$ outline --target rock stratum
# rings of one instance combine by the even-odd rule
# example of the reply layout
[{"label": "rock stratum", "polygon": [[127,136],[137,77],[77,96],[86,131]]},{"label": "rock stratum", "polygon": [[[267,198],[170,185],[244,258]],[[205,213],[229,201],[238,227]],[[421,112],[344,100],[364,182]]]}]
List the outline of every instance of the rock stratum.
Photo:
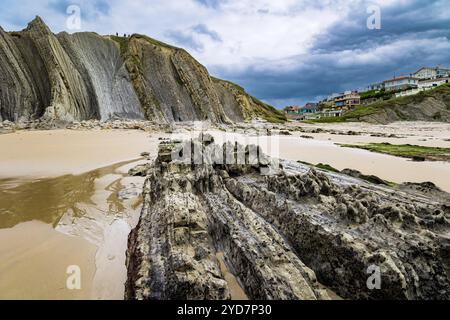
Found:
[{"label": "rock stratum", "polygon": [[[135,169],[130,173],[147,176],[144,188],[144,204],[139,224],[130,234],[127,256],[128,279],[126,285],[126,299],[230,299],[230,285],[221,271],[218,253],[223,256],[228,269],[235,275],[242,289],[250,299],[329,299],[333,292],[343,299],[450,299],[450,240],[449,233],[450,195],[441,191],[431,184],[407,184],[395,187],[376,185],[352,176],[315,169],[303,164],[287,161],[278,162],[264,155],[258,147],[229,143],[217,146],[210,135],[201,135],[199,139],[185,142],[167,141],[161,143],[158,158],[150,164]],[[377,271],[379,276],[378,286],[372,277]]]},{"label": "rock stratum", "polygon": [[450,122],[450,85],[447,84],[438,88],[420,93],[412,96],[407,96],[380,102],[377,102],[367,106],[363,106],[356,110],[350,111],[344,115],[347,121],[362,121],[372,123],[387,124],[398,121],[419,121],[442,122]]},{"label": "rock stratum", "polygon": [[146,119],[160,124],[184,121],[208,120],[214,123],[226,123],[246,121],[255,118],[261,118],[273,122],[285,121],[284,117],[279,111],[249,95],[240,87],[232,83],[211,77],[206,69],[184,50],[163,43],[142,35],[133,35],[129,37],[101,36],[95,33],[53,34],[39,16],[20,32],[5,32],[0,26],[0,121],[60,120],[70,122],[96,119],[105,120],[118,118],[135,119]]}]

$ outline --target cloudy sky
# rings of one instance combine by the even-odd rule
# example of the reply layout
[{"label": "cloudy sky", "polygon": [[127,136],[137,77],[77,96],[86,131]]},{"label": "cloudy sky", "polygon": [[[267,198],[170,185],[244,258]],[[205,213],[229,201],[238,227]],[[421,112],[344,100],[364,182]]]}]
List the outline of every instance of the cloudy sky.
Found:
[{"label": "cloudy sky", "polygon": [[[433,66],[441,64],[450,68],[450,0],[214,0],[0,0],[0,25],[7,30],[22,30],[35,15],[41,16],[54,32],[94,31],[103,34],[142,33],[186,49],[211,71],[213,75],[233,81],[245,87],[252,94],[280,108],[290,104],[299,104],[319,99],[335,92],[362,87],[370,83],[387,79],[394,75],[409,74],[422,65]],[[78,5],[81,11],[81,30],[69,30],[67,23],[67,8],[72,5]],[[368,29],[367,20],[373,22],[373,5],[380,9],[381,29]]]}]

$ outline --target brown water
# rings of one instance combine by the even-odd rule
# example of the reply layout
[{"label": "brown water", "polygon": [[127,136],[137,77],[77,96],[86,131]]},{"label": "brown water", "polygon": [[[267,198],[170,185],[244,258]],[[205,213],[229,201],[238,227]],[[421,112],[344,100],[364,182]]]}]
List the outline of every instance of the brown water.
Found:
[{"label": "brown water", "polygon": [[227,282],[231,297],[232,300],[248,300],[248,296],[247,296],[239,282],[233,273],[231,273],[225,261],[223,252],[217,252],[216,254],[216,258],[218,259],[221,271],[225,281]]},{"label": "brown water", "polygon": [[[122,299],[126,277],[125,258],[128,234],[137,222],[141,205],[139,194],[142,189],[143,178],[126,177],[126,171],[135,164],[139,154],[145,150],[156,156],[159,135],[152,137],[142,131],[60,131],[28,132],[0,135],[0,233],[0,299]],[[234,134],[223,137],[223,132],[213,132],[217,141],[234,139],[244,143],[258,143],[271,155],[294,160],[301,160],[313,163],[327,163],[339,169],[352,168],[395,182],[413,181],[417,182],[432,181],[445,190],[450,192],[450,164],[442,162],[428,162],[418,163],[395,157],[373,153],[367,151],[340,147],[335,143],[348,142],[375,142],[408,143],[435,146],[448,146],[447,131],[442,132],[442,126],[427,125],[401,139],[323,134],[311,134],[315,140],[303,139],[298,136],[278,136],[272,146],[264,140]],[[233,299],[245,299],[246,295],[235,276],[229,271],[223,257],[219,253],[218,258]],[[70,290],[66,288],[67,266],[76,265],[81,269],[81,290]],[[400,126],[391,128],[372,128],[375,132],[379,130],[394,131],[398,134],[409,127]],[[120,198],[117,191],[128,190],[126,198]],[[371,126],[352,128],[371,131]]]},{"label": "brown water", "polygon": [[[140,195],[144,178],[126,177],[128,169],[141,162],[138,158],[142,151],[155,152],[158,140],[141,131],[74,131],[60,130],[49,132],[24,132],[0,136],[0,234],[0,299],[123,299],[126,276],[125,258],[128,234],[137,222],[142,202]],[[68,266],[79,266],[81,273],[81,290],[69,290],[66,285]],[[117,196],[120,190],[127,191],[124,197]]]},{"label": "brown water", "polygon": [[[398,183],[409,182],[422,182],[431,181],[445,191],[450,192],[450,163],[438,161],[415,162],[408,159],[357,149],[340,147],[339,144],[348,143],[354,143],[387,142],[393,144],[411,144],[438,147],[445,147],[450,148],[450,124],[418,123],[416,128],[414,123],[393,124],[387,127],[367,124],[350,124],[331,125],[330,127],[321,124],[320,128],[331,129],[365,131],[365,134],[355,136],[324,133],[310,134],[315,139],[306,139],[301,137],[302,133],[296,133],[290,136],[249,136],[239,133],[233,133],[218,131],[211,131],[217,142],[221,143],[225,141],[237,141],[243,144],[259,144],[264,152],[274,157],[284,159],[296,161],[300,160],[315,164],[321,163],[328,164],[339,170],[348,168],[357,170],[367,175],[375,175],[385,180]],[[389,134],[394,133],[403,137],[401,138],[377,137],[370,136],[370,134],[377,133]],[[186,137],[186,134],[180,134],[179,138]],[[192,138],[197,134],[190,134]]]},{"label": "brown water", "polygon": [[[67,175],[56,178],[34,180],[6,179],[0,181],[0,299],[11,298],[24,299],[123,299],[126,276],[125,257],[128,234],[137,222],[142,201],[139,191],[142,187],[143,178],[129,178],[122,172],[137,161],[128,161],[79,175]],[[71,265],[79,266],[82,273],[82,290],[70,290],[66,288],[67,268]],[[117,193],[125,187],[132,191],[126,199],[120,199]]]}]

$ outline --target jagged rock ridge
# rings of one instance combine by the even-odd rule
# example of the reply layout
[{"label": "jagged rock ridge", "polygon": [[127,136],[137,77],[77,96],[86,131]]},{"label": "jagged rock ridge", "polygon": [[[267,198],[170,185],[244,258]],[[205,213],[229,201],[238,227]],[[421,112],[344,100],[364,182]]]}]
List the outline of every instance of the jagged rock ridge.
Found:
[{"label": "jagged rock ridge", "polygon": [[[166,142],[161,144],[158,160],[138,171],[147,176],[144,191],[144,205],[138,227],[130,234],[127,260],[128,272],[126,299],[226,299],[230,297],[228,285],[219,269],[216,253],[222,251],[229,268],[238,278],[242,287],[250,299],[328,299],[329,295],[323,289],[323,284],[346,299],[450,299],[450,254],[448,194],[436,189],[428,194],[422,185],[419,192],[410,186],[394,190],[387,186],[378,186],[353,177],[313,169],[298,163],[282,161],[282,170],[257,147],[235,144],[215,145],[210,135],[188,143],[191,147],[182,149],[179,142]],[[379,268],[381,282],[378,289],[367,285],[372,267]],[[186,160],[175,160],[191,151],[193,156]],[[246,159],[242,165],[234,159]],[[200,163],[198,154],[192,150],[201,150]]]},{"label": "jagged rock ridge", "polygon": [[54,34],[38,16],[25,30],[18,32],[6,32],[0,28],[0,121],[6,120],[13,121],[43,119],[74,121],[94,119],[105,120],[113,118],[146,119],[160,123],[168,123],[182,121],[209,120],[216,123],[243,121],[258,117],[271,121],[284,121],[283,115],[273,108],[248,95],[244,91],[231,88],[229,84],[221,80],[211,78],[207,70],[194,59],[184,50],[167,45],[142,35],[134,35],[130,37],[103,37],[94,33]]}]

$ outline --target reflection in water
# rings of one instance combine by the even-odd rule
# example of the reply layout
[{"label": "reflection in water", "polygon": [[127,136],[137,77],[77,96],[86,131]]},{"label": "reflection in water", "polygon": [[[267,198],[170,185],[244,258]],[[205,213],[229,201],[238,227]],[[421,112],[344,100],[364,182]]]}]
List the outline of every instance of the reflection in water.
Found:
[{"label": "reflection in water", "polygon": [[[62,216],[69,211],[73,212],[73,217],[77,218],[85,216],[86,212],[80,204],[87,206],[96,204],[91,199],[96,190],[95,185],[96,180],[106,175],[114,173],[116,169],[124,165],[136,161],[134,160],[95,170],[81,175],[66,175],[61,177],[44,179],[32,181],[13,179],[6,179],[0,180],[0,228],[11,228],[20,223],[35,220],[41,221],[53,225],[55,228]],[[120,176],[117,181],[112,182],[111,185],[107,186],[106,190],[112,192],[108,199],[109,209],[109,214],[122,213],[124,210],[123,204],[118,200],[116,192],[121,189]]]},{"label": "reflection in water", "polygon": [[[122,299],[126,277],[125,258],[128,234],[137,221],[142,200],[140,195],[144,178],[126,177],[127,168],[136,164],[136,159],[96,170],[80,175],[67,175],[60,177],[35,180],[11,179],[0,180],[0,251],[0,298],[39,299]],[[65,286],[66,268],[70,265],[79,265],[83,275],[83,290],[79,292],[69,292]],[[124,192],[128,196],[118,197],[119,191]],[[30,264],[40,268],[29,268]]]}]

